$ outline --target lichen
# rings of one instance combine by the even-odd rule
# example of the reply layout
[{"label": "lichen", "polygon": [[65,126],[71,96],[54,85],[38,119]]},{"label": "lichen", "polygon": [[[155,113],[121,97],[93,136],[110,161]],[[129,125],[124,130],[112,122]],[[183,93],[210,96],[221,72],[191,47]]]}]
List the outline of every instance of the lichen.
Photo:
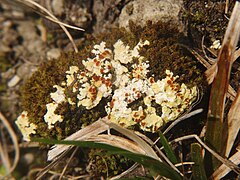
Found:
[{"label": "lichen", "polygon": [[37,128],[35,124],[29,122],[28,115],[29,114],[25,111],[24,110],[18,118],[17,118],[16,122],[15,122],[18,127],[20,130],[23,136],[23,140],[28,141],[30,141],[30,135],[32,134],[36,134],[36,128]]},{"label": "lichen", "polygon": [[85,126],[95,121],[101,117],[108,116],[110,120],[116,122],[124,127],[139,128],[145,131],[155,132],[166,123],[175,119],[181,115],[193,102],[197,95],[197,88],[201,89],[203,78],[201,70],[197,66],[197,62],[185,54],[181,47],[177,44],[184,35],[178,33],[177,28],[168,26],[167,24],[161,23],[153,24],[149,21],[147,26],[143,28],[130,23],[130,32],[123,29],[114,29],[110,32],[102,34],[96,37],[91,37],[86,40],[86,45],[82,47],[79,53],[71,53],[63,54],[58,61],[49,61],[39,67],[39,70],[34,73],[21,89],[23,110],[28,111],[29,122],[36,125],[36,133],[32,136],[49,137],[61,139],[75,132]]},{"label": "lichen", "polygon": [[[192,105],[198,94],[197,89],[201,91],[204,87],[203,73],[195,59],[186,52],[178,45],[185,36],[177,31],[177,27],[172,27],[167,24],[160,22],[156,24],[148,22],[146,27],[140,27],[130,22],[130,32],[122,28],[118,29],[114,29],[110,32],[103,33],[95,37],[91,36],[87,36],[84,44],[81,44],[79,53],[62,53],[61,57],[57,60],[48,61],[41,65],[37,71],[25,82],[21,89],[21,103],[23,111],[28,117],[23,120],[21,114],[16,122],[25,139],[29,141],[31,137],[39,137],[61,139],[65,138],[75,132],[101,118],[107,116],[109,120],[131,129],[143,131],[147,134],[152,134],[160,129],[167,123],[176,119]],[[89,166],[96,165],[95,167],[89,169],[89,173],[106,176],[107,172],[111,176],[123,171],[129,165],[129,161],[119,156],[113,156],[105,153],[105,151],[94,149],[87,153]]]}]

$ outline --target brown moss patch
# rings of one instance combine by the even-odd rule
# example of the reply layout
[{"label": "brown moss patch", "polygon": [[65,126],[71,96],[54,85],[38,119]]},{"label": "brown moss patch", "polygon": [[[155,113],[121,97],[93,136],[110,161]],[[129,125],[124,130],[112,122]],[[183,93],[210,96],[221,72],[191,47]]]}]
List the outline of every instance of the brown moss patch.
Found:
[{"label": "brown moss patch", "polygon": [[205,45],[210,46],[214,40],[222,40],[227,26],[228,20],[226,17],[230,17],[232,9],[233,9],[234,1],[229,1],[229,10],[227,14],[225,14],[225,5],[226,1],[224,0],[207,0],[209,1],[201,0],[194,1],[190,0],[185,0],[184,3],[184,9],[182,10],[183,18],[184,22],[186,23],[189,37],[191,37],[193,42],[194,42],[193,46],[197,47],[201,47],[201,43],[203,35],[205,38]]},{"label": "brown moss patch", "polygon": [[[98,35],[97,37],[87,36],[85,43],[81,45],[81,49],[79,53],[73,53],[71,52],[63,54],[58,60],[50,61],[44,63],[39,68],[29,79],[21,89],[22,98],[21,100],[23,109],[29,112],[30,121],[38,125],[37,134],[42,137],[62,139],[80,129],[84,126],[90,124],[98,119],[107,115],[104,108],[107,103],[110,99],[103,98],[99,104],[91,110],[87,110],[83,107],[72,106],[66,103],[62,103],[57,109],[57,113],[64,116],[63,122],[55,124],[55,128],[49,130],[46,123],[44,121],[43,117],[46,112],[46,104],[51,102],[50,93],[55,91],[54,90],[53,86],[57,84],[60,85],[65,79],[65,72],[73,65],[78,66],[80,69],[83,68],[81,61],[93,56],[91,52],[93,45],[98,44],[102,41],[105,41],[108,48],[113,49],[113,44],[119,39],[132,48],[141,40],[147,40],[150,42],[150,46],[145,46],[140,50],[140,54],[145,57],[145,60],[149,61],[149,76],[155,75],[155,80],[166,78],[165,70],[167,69],[173,72],[174,76],[179,75],[178,81],[181,83],[185,83],[189,86],[196,86],[201,87],[204,81],[203,72],[198,66],[199,66],[196,60],[187,53],[179,44],[184,37],[184,35],[178,32],[177,27],[173,27],[161,22],[154,24],[148,22],[145,28],[130,23],[130,31],[126,31],[125,29],[112,29],[112,31]],[[71,92],[67,95],[71,96]]]}]

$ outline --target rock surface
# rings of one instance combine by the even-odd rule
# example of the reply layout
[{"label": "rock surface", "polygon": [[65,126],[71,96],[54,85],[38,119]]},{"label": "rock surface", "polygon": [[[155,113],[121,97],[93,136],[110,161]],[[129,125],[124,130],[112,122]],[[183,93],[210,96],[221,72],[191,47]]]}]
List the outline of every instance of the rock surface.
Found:
[{"label": "rock surface", "polygon": [[128,28],[128,23],[130,19],[132,21],[138,25],[142,26],[142,27],[147,24],[145,23],[150,20],[153,22],[161,21],[164,22],[168,22],[180,25],[179,28],[182,29],[183,27],[182,23],[179,20],[179,14],[181,9],[183,5],[183,1],[181,0],[151,0],[145,1],[139,0],[135,0],[130,2],[123,8],[119,17],[119,26],[122,27]]}]

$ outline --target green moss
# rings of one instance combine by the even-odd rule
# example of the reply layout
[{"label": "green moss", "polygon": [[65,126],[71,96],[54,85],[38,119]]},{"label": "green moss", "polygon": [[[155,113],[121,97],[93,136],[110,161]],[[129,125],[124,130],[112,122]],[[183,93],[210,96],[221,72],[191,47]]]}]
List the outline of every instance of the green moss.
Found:
[{"label": "green moss", "polygon": [[[88,125],[102,117],[107,115],[104,108],[107,103],[110,99],[103,98],[97,106],[89,110],[87,110],[83,107],[72,106],[67,103],[63,103],[57,107],[56,113],[64,116],[63,122],[56,123],[52,129],[49,129],[43,118],[46,112],[46,104],[51,102],[50,93],[55,91],[53,87],[54,85],[59,84],[65,80],[65,72],[73,65],[77,66],[81,69],[83,66],[81,61],[93,56],[91,52],[93,45],[98,44],[102,41],[105,41],[107,47],[112,49],[115,42],[120,39],[132,48],[141,40],[147,40],[150,42],[150,46],[145,46],[140,50],[140,54],[146,58],[149,62],[149,76],[153,74],[155,75],[155,80],[164,78],[166,76],[165,71],[167,69],[173,72],[174,76],[179,75],[178,82],[187,84],[189,86],[196,86],[201,87],[203,83],[203,73],[198,64],[179,44],[184,37],[184,35],[178,32],[177,27],[173,27],[161,22],[154,24],[148,22],[145,28],[140,27],[130,22],[130,31],[126,31],[125,29],[114,29],[110,32],[104,33],[94,37],[88,35],[84,44],[81,45],[79,54],[71,52],[63,54],[61,56],[58,60],[48,61],[41,65],[38,70],[30,77],[21,89],[21,101],[23,110],[28,110],[30,121],[38,126],[37,132],[37,136],[51,138],[62,139],[80,129],[84,126]],[[66,90],[67,97],[74,97],[77,95],[70,91]]]},{"label": "green moss", "polygon": [[[0,51],[0,72],[5,72],[12,66],[11,64],[6,57],[5,53],[1,53]],[[0,93],[4,91],[6,91],[7,86],[6,85],[6,79],[0,78]]]},{"label": "green moss", "polygon": [[[176,80],[180,83],[184,83],[191,87],[196,85],[204,88],[204,82],[203,72],[199,66],[198,62],[183,48],[179,45],[186,36],[178,32],[177,27],[173,27],[161,22],[154,24],[148,22],[146,27],[142,28],[130,22],[130,32],[123,29],[112,29],[111,32],[100,34],[95,37],[87,35],[84,44],[79,45],[80,53],[75,53],[71,52],[67,53],[63,53],[59,59],[45,62],[39,68],[25,83],[21,89],[21,99],[22,109],[28,111],[28,115],[31,122],[37,125],[37,133],[33,136],[49,138],[54,138],[59,140],[65,138],[80,129],[107,115],[104,108],[107,103],[111,101],[111,97],[107,98],[103,98],[97,106],[87,111],[84,107],[68,104],[64,102],[59,105],[55,113],[64,116],[63,122],[57,122],[52,129],[49,129],[43,118],[46,112],[46,104],[53,102],[49,94],[55,91],[54,85],[59,85],[65,80],[66,72],[70,66],[78,66],[80,70],[83,69],[82,60],[86,60],[88,57],[92,57],[91,51],[94,45],[99,43],[104,40],[108,48],[113,49],[113,44],[119,39],[132,48],[141,40],[148,40],[150,44],[141,48],[140,53],[145,59],[149,61],[149,76],[154,75],[155,80],[166,78],[165,70],[167,69],[173,72],[175,77],[177,75],[180,77]],[[88,163],[94,165],[94,167],[90,167],[89,172],[97,177],[108,174],[110,176],[118,174],[131,165],[130,161],[118,155],[108,155],[106,151],[93,149],[88,154]],[[143,102],[143,97],[137,101],[128,105],[133,109],[138,109],[139,105],[146,106]],[[65,90],[66,97],[76,98],[76,93],[75,95],[70,88]],[[157,103],[152,105],[157,109],[157,114],[161,114],[161,109]],[[140,127],[135,128],[139,130]]]},{"label": "green moss", "polygon": [[188,27],[189,38],[190,37],[192,37],[193,42],[195,42],[193,45],[196,47],[201,48],[202,40],[203,35],[205,38],[205,45],[206,45],[210,46],[214,40],[219,39],[217,40],[222,40],[223,37],[227,26],[228,20],[226,17],[226,15],[229,17],[231,13],[232,7],[234,3],[235,2],[230,2],[228,14],[225,14],[225,0],[211,0],[207,1],[203,0],[194,1],[190,0],[185,0],[184,3],[184,9],[182,13],[183,15],[183,19],[186,23]]},{"label": "green moss", "polygon": [[133,162],[122,156],[118,155],[109,155],[107,152],[107,151],[99,149],[91,149],[89,153],[88,154],[89,168],[88,170],[90,174],[92,174],[97,177],[101,176],[105,176],[107,175],[110,177],[118,174],[126,170],[128,166],[129,168],[133,163]]},{"label": "green moss", "polygon": [[12,65],[11,64],[6,57],[6,55],[5,54],[0,52],[0,72],[4,72],[8,70]]},{"label": "green moss", "polygon": [[186,50],[179,45],[186,37],[181,33],[179,33],[178,28],[170,25],[172,23],[164,23],[160,22],[153,25],[151,21],[147,22],[147,26],[143,27],[137,26],[130,21],[130,31],[126,31],[125,29],[113,29],[112,32],[102,34],[98,37],[96,43],[99,43],[102,39],[107,42],[107,45],[115,43],[117,39],[120,39],[127,44],[132,48],[139,42],[139,39],[146,40],[150,41],[150,45],[141,48],[140,53],[143,56],[148,60],[150,65],[149,70],[150,70],[149,75],[154,74],[155,76],[155,80],[165,78],[165,70],[167,69],[175,73],[173,75],[180,75],[180,78],[176,81],[183,82],[188,85],[192,86],[201,83],[203,80],[202,71],[199,67],[198,62],[193,59]]}]

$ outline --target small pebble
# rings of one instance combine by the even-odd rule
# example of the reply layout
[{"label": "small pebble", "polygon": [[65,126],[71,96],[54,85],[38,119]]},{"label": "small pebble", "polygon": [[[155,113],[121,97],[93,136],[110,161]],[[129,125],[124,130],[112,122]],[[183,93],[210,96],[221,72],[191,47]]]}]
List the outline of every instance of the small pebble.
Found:
[{"label": "small pebble", "polygon": [[23,156],[23,160],[24,160],[26,164],[30,164],[34,162],[34,155],[32,153],[28,153]]},{"label": "small pebble", "polygon": [[10,81],[9,81],[7,85],[9,86],[7,87],[13,87],[17,85],[21,79],[18,75],[14,75]]},{"label": "small pebble", "polygon": [[52,48],[54,49],[50,49],[47,53],[47,58],[48,60],[53,59],[58,59],[60,57],[61,53],[60,49],[56,48]]}]

